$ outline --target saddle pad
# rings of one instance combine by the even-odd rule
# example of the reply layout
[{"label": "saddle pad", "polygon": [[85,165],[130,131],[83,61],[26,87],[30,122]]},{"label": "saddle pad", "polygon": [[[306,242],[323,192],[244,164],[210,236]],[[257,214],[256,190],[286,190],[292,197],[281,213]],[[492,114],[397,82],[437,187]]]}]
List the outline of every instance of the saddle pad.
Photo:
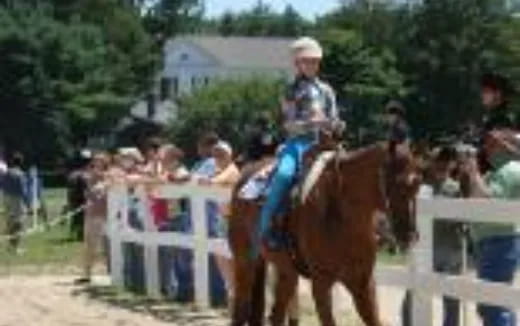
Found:
[{"label": "saddle pad", "polygon": [[302,185],[300,196],[300,200],[302,204],[305,202],[308,196],[321,175],[324,169],[330,160],[334,158],[336,151],[325,151],[320,153],[318,157],[314,162],[312,166],[306,175]]},{"label": "saddle pad", "polygon": [[269,176],[274,168],[274,163],[271,163],[253,174],[244,184],[241,188],[238,194],[239,198],[247,200],[255,200],[260,198],[264,193],[268,185]]}]

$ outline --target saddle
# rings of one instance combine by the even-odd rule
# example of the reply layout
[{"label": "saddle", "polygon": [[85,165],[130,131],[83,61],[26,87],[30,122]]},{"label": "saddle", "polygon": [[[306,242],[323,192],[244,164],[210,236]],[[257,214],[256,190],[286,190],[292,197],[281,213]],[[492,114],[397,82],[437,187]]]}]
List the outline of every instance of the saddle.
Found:
[{"label": "saddle", "polygon": [[[304,202],[315,183],[317,182],[321,173],[329,161],[334,157],[334,153],[339,149],[339,138],[337,134],[324,130],[320,132],[319,141],[305,154],[295,182],[289,191],[291,207]],[[272,159],[253,163],[246,167],[243,173],[245,179],[240,183],[240,189],[238,194],[239,198],[247,200],[253,200],[260,204],[263,203],[268,192],[269,185],[276,168],[276,160]]]}]

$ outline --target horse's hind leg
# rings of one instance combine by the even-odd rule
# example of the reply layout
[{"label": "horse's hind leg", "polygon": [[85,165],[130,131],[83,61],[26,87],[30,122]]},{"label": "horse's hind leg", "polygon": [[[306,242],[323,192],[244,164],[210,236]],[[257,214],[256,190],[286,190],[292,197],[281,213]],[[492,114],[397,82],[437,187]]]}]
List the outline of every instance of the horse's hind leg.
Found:
[{"label": "horse's hind leg", "polygon": [[382,324],[379,315],[378,305],[377,300],[375,288],[375,283],[373,277],[368,280],[368,282],[364,282],[350,286],[347,285],[352,295],[355,305],[357,309],[358,313],[364,322],[366,326],[381,326]]},{"label": "horse's hind leg", "polygon": [[322,326],[336,326],[332,310],[332,304],[331,289],[334,282],[330,279],[326,279],[320,278],[312,281],[312,292],[319,318]]}]

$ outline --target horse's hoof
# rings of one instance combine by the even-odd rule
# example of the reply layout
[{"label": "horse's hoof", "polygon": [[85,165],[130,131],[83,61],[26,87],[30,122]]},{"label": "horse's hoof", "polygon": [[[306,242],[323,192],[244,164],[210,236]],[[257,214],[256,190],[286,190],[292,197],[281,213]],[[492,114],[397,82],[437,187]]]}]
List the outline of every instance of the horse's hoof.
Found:
[{"label": "horse's hoof", "polygon": [[299,324],[299,319],[289,319],[288,326],[298,326]]}]

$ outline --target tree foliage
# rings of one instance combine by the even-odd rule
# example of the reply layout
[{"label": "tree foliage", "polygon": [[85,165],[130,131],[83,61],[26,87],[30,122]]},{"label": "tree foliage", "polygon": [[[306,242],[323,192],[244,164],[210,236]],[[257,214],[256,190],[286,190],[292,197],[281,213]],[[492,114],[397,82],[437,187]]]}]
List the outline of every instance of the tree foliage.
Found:
[{"label": "tree foliage", "polygon": [[[2,116],[0,120],[0,138],[10,150],[19,150],[48,163],[52,158],[62,156],[75,144],[82,142],[85,138],[110,130],[125,113],[138,94],[148,88],[154,67],[155,57],[152,43],[133,12],[117,5],[115,1],[77,1],[64,4],[39,1],[34,4],[23,1],[0,6],[0,86],[0,104]],[[121,30],[120,25],[126,25],[126,30]]]},{"label": "tree foliage", "polygon": [[237,150],[242,150],[246,140],[244,134],[250,124],[260,116],[270,116],[273,121],[276,119],[280,104],[280,95],[283,89],[283,81],[260,77],[256,77],[249,79],[242,79],[222,81],[218,81],[205,88],[201,89],[190,95],[184,97],[179,101],[180,109],[177,120],[172,123],[171,130],[172,139],[192,154],[196,147],[197,137],[203,132],[210,130],[216,131],[222,138],[231,141]]},{"label": "tree foliage", "polygon": [[250,10],[235,14],[228,12],[211,24],[218,34],[225,36],[267,36],[286,37],[302,35],[310,31],[311,23],[304,19],[292,6],[288,5],[282,13],[278,13],[274,11],[267,5],[260,2]]}]

